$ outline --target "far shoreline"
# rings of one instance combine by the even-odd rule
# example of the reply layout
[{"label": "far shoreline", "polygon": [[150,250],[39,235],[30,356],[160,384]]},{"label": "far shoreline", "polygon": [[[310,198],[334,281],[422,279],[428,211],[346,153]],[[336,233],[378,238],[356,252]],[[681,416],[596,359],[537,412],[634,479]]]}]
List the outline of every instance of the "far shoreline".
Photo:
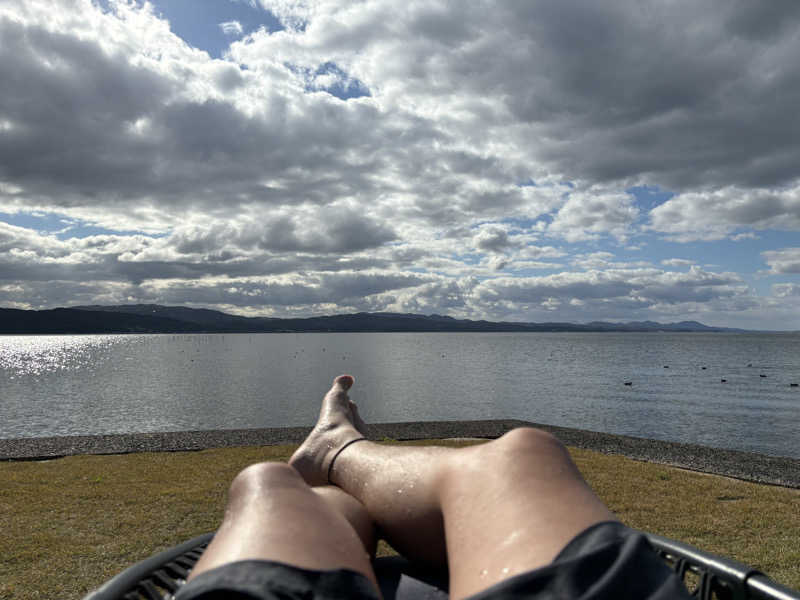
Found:
[{"label": "far shoreline", "polygon": [[[367,436],[374,440],[392,439],[401,441],[433,439],[466,438],[493,439],[516,427],[531,426],[551,432],[567,446],[627,457],[633,459],[760,483],[800,489],[800,459],[708,447],[699,445],[656,440],[539,424],[518,420],[483,420],[479,421],[429,421],[375,424],[368,425]],[[310,427],[190,431],[5,439],[0,439],[0,460],[49,460],[66,456],[96,454],[121,454],[139,452],[169,452],[192,451],[224,447],[299,444],[310,431]]]}]

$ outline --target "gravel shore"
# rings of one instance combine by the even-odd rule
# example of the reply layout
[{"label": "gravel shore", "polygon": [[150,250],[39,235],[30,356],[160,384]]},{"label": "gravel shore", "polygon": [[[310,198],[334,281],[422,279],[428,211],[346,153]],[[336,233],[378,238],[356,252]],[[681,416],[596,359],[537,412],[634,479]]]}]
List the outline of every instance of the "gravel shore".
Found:
[{"label": "gravel shore", "polygon": [[[697,445],[669,442],[543,425],[516,420],[421,422],[376,424],[368,426],[368,438],[378,440],[389,438],[400,440],[458,438],[495,438],[518,426],[534,426],[549,431],[569,446],[626,456],[634,459],[757,482],[800,489],[800,460],[738,451],[711,448]],[[0,460],[43,460],[78,454],[117,454],[137,452],[183,451],[222,447],[268,445],[301,443],[311,428],[276,428],[177,432],[8,439],[0,439]]]}]

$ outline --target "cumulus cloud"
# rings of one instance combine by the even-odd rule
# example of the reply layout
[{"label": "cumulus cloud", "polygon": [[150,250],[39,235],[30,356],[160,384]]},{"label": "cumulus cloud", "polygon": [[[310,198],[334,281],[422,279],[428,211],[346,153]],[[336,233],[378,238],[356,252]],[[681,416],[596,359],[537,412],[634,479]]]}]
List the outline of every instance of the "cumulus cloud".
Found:
[{"label": "cumulus cloud", "polygon": [[800,285],[796,284],[785,284],[777,284],[773,285],[773,292],[774,296],[781,298],[788,298],[786,297],[798,298],[800,301]]},{"label": "cumulus cloud", "polygon": [[497,226],[482,227],[479,233],[475,235],[474,240],[476,249],[487,252],[502,252],[511,248],[512,244],[507,231],[504,228]]},{"label": "cumulus cloud", "polygon": [[233,3],[238,3],[247,5],[254,9],[258,8],[259,7],[258,0],[229,0]]},{"label": "cumulus cloud", "polygon": [[[45,10],[34,2],[29,21],[5,20],[7,45],[21,57],[19,69],[35,76],[26,86],[42,85],[41,63],[56,51],[69,78],[86,77],[88,85],[55,90],[65,93],[81,90],[98,103],[97,87],[114,72],[120,85],[108,84],[108,90],[143,90],[121,103],[112,95],[104,106],[120,123],[151,119],[155,132],[177,119],[190,127],[202,121],[215,135],[197,137],[169,158],[243,158],[254,150],[245,140],[240,151],[212,143],[220,132],[249,133],[259,142],[297,142],[312,129],[280,130],[277,121],[302,110],[302,121],[324,126],[309,142],[334,148],[337,139],[368,151],[371,126],[347,131],[347,113],[353,109],[306,94],[298,87],[322,65],[333,63],[374,90],[380,121],[373,124],[381,141],[403,128],[408,142],[415,134],[440,145],[417,154],[424,162],[433,154],[458,167],[456,173],[486,174],[496,184],[505,176],[553,173],[590,181],[650,175],[661,184],[702,177],[702,183],[739,181],[751,185],[792,180],[796,175],[788,163],[780,173],[760,173],[777,162],[764,160],[765,143],[773,154],[795,150],[791,93],[774,98],[774,87],[792,91],[789,72],[774,71],[797,47],[790,28],[774,28],[757,38],[743,31],[741,14],[752,10],[722,2],[710,5],[617,2],[589,8],[568,3],[545,2],[530,6],[470,6],[454,19],[445,3],[405,6],[376,1],[354,5],[275,1],[262,4],[291,28],[277,33],[257,32],[232,47],[232,56],[255,75],[239,96],[223,95],[208,77],[214,61],[205,64],[152,14],[117,4],[116,13],[101,15],[86,2],[85,11],[95,15],[80,39],[69,36],[69,21],[54,29],[42,16]],[[768,22],[796,18],[796,11],[775,2],[756,11]],[[100,30],[110,29],[123,54],[97,54],[103,47]],[[325,127],[319,110],[345,128],[338,136]],[[492,31],[507,31],[517,42],[511,45]],[[191,103],[171,104],[176,95],[186,97],[190,89]],[[687,31],[677,47],[670,31]],[[221,106],[205,106],[210,97],[223,102]],[[775,77],[764,82],[764,64]],[[182,140],[183,129],[173,133],[176,142]],[[24,86],[16,95],[33,96]],[[688,25],[700,22],[707,26],[703,30]],[[31,122],[22,115],[9,121]],[[134,21],[145,33],[133,31]],[[399,167],[410,167],[408,156]]]},{"label": "cumulus cloud", "polygon": [[[262,36],[241,51],[241,57],[256,61],[269,49],[294,62],[312,65],[332,56],[371,88],[384,89],[385,100],[404,107],[413,104],[428,115],[453,115],[452,127],[483,119],[489,127],[525,126],[508,132],[537,141],[523,145],[522,151],[560,173],[580,173],[589,178],[607,180],[653,173],[663,184],[680,187],[686,184],[735,181],[752,185],[795,179],[789,158],[797,145],[790,112],[792,94],[798,93],[790,71],[774,70],[796,51],[798,42],[787,27],[766,28],[761,36],[748,35],[740,23],[753,19],[766,22],[797,21],[797,11],[783,2],[751,10],[740,3],[717,2],[700,6],[692,3],[616,2],[588,7],[582,4],[551,1],[528,6],[471,4],[454,19],[443,2],[400,8],[386,1],[345,8],[335,3],[277,3],[267,5],[308,25],[284,37]],[[750,161],[762,150],[775,160]],[[775,97],[775,88],[792,89],[788,97]],[[504,30],[516,43],[490,33]],[[676,41],[673,31],[685,32]]]},{"label": "cumulus cloud", "polygon": [[[752,310],[752,294],[737,276],[699,271],[691,261],[664,260],[661,267],[691,267],[680,275],[606,251],[631,252],[657,234],[671,241],[752,239],[755,231],[800,229],[800,122],[795,116],[800,94],[794,59],[800,51],[800,11],[792,1],[761,3],[628,0],[589,4],[549,0],[533,3],[443,2],[240,0],[274,15],[286,29],[245,33],[237,21],[218,23],[224,33],[237,38],[220,60],[178,38],[150,5],[111,0],[106,10],[90,0],[8,0],[0,7],[0,212],[10,215],[46,214],[71,219],[73,227],[57,235],[0,223],[0,303],[43,307],[85,298],[187,302],[250,311],[344,311],[359,307],[470,315],[535,315],[540,310],[571,316],[673,313],[714,306],[721,311]],[[772,276],[797,273],[793,248],[763,252]],[[645,185],[671,191],[672,197],[651,207],[629,190]],[[337,274],[360,290],[348,297],[331,279]],[[94,226],[116,233],[78,237],[80,228]],[[351,275],[362,271],[374,287]]]},{"label": "cumulus cloud", "polygon": [[240,36],[243,32],[243,28],[240,22],[234,20],[230,21],[219,23],[219,27],[225,35],[236,36]]},{"label": "cumulus cloud", "polygon": [[665,266],[678,267],[688,267],[694,265],[696,261],[685,259],[674,258],[670,259],[665,259],[661,261],[661,264]]},{"label": "cumulus cloud", "polygon": [[568,201],[558,211],[549,227],[548,231],[559,235],[571,242],[595,238],[601,234],[612,235],[622,242],[626,239],[634,222],[638,217],[638,210],[633,204],[633,197],[628,194],[607,194],[589,191],[570,194]]},{"label": "cumulus cloud", "polygon": [[651,311],[662,311],[679,305],[685,310],[698,303],[704,304],[748,296],[747,289],[738,275],[731,273],[710,273],[693,266],[688,273],[663,272],[656,269],[607,269],[602,271],[566,272],[539,277],[497,278],[483,282],[472,291],[476,302],[496,314],[513,314],[522,311],[533,313],[550,310],[555,306],[573,308],[564,310],[570,315],[585,314],[590,307],[592,313],[615,319],[629,319],[633,316]]},{"label": "cumulus cloud", "polygon": [[[4,45],[18,60],[3,62],[5,118],[16,133],[4,142],[2,178],[22,188],[14,200],[29,205],[36,199],[67,209],[89,204],[101,193],[119,212],[130,213],[129,200],[162,206],[208,205],[223,196],[228,204],[319,201],[355,196],[371,201],[411,199],[410,211],[433,220],[553,210],[555,206],[514,185],[521,180],[565,177],[589,182],[646,177],[663,186],[702,176],[702,185],[735,181],[751,186],[769,180],[776,185],[795,178],[788,164],[783,175],[746,174],[776,165],[753,140],[770,143],[770,152],[794,154],[790,93],[774,99],[773,88],[794,89],[779,70],[771,82],[762,81],[764,60],[795,49],[791,29],[773,28],[756,38],[741,28],[740,5],[698,7],[688,2],[669,8],[653,1],[629,10],[625,1],[591,8],[556,2],[461,9],[455,20],[446,4],[400,6],[379,1],[343,6],[335,2],[262,2],[290,28],[280,33],[256,32],[231,47],[233,62],[207,60],[180,41],[153,13],[119,3],[105,15],[85,1],[81,9],[92,17],[77,37],[74,24],[48,3],[34,3],[23,13],[11,4],[3,24]],[[552,229],[576,239],[608,232],[620,238],[636,216],[623,198],[589,192],[571,199],[559,212]],[[326,88],[319,68],[332,64],[370,89],[372,98],[344,103],[328,95],[305,94],[305,87]],[[795,13],[777,3],[760,9],[764,23],[794,17]],[[704,32],[684,35],[677,53],[670,31],[699,31],[688,24],[706,22]],[[677,227],[664,208],[653,217],[659,231]],[[62,145],[46,133],[53,126],[64,130]],[[517,42],[511,46],[493,31],[507,31]],[[749,135],[740,125],[759,127],[761,135]],[[68,112],[81,105],[85,120]],[[50,104],[44,121],[45,98],[60,98]],[[18,101],[22,98],[40,98],[40,105]],[[726,139],[735,134],[748,145]],[[724,51],[708,52],[724,41]],[[748,94],[732,94],[741,86]]]},{"label": "cumulus cloud", "polygon": [[650,213],[652,228],[656,231],[666,233],[678,241],[707,240],[720,239],[730,235],[737,240],[752,237],[753,232],[731,235],[738,228],[746,227],[760,230],[773,229],[794,231],[800,229],[800,185],[776,190],[768,189],[748,190],[735,187],[727,187],[712,191],[700,191],[683,193],[654,208]]},{"label": "cumulus cloud", "polygon": [[780,274],[800,274],[800,248],[786,248],[779,250],[762,252],[762,256],[770,268],[773,273]]}]

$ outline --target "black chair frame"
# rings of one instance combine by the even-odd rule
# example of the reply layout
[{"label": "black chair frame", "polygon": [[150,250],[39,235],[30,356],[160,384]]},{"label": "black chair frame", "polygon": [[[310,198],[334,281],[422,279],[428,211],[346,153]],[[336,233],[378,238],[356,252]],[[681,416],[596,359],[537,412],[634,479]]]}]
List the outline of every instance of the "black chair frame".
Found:
[{"label": "black chair frame", "polygon": [[[687,544],[653,534],[643,532],[659,554],[684,582],[694,598],[702,600],[800,600],[800,593],[773,581],[761,572],[736,561],[708,553]],[[87,596],[83,600],[169,600],[185,582],[186,578],[214,535],[209,533],[194,538],[133,565]],[[396,556],[375,559],[375,569],[385,600],[444,600],[448,598],[446,574],[420,569],[403,558]]]}]

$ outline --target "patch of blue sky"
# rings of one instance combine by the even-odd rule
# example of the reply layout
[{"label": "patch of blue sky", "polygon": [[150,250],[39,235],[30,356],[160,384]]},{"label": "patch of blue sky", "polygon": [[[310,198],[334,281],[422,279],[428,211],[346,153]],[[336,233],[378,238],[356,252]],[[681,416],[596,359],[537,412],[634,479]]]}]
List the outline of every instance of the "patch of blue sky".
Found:
[{"label": "patch of blue sky", "polygon": [[95,226],[79,220],[56,213],[22,212],[18,213],[0,213],[0,221],[16,226],[32,230],[45,235],[54,235],[61,240],[90,237],[96,235],[143,235],[153,238],[164,237],[169,234],[153,234],[135,230],[116,230]]},{"label": "patch of blue sky", "polygon": [[[314,92],[323,91],[342,100],[347,100],[352,98],[367,97],[371,96],[371,92],[363,82],[351,76],[334,62],[325,62],[314,70],[304,68],[293,65],[285,65],[291,70],[302,75],[309,82],[304,89],[308,92]],[[333,81],[332,85],[321,86],[318,82],[326,76],[330,76]]]},{"label": "patch of blue sky", "polygon": [[133,230],[117,230],[104,228],[80,223],[76,223],[68,229],[57,234],[57,237],[62,240],[74,238],[84,238],[99,235],[116,235],[121,236],[140,235],[152,238],[162,238],[168,236],[168,233],[160,233],[156,234]]},{"label": "patch of blue sky", "polygon": [[549,268],[544,266],[535,268],[526,267],[524,268],[516,268],[512,262],[497,273],[501,276],[504,275],[520,278],[537,278],[546,277],[550,275],[555,275],[573,270],[569,266],[564,263],[555,263]]},{"label": "patch of blue sky", "polygon": [[0,213],[0,220],[8,224],[28,229],[34,230],[41,233],[50,234],[60,231],[73,224],[74,221],[56,213],[20,212],[18,213]]},{"label": "patch of blue sky", "polygon": [[317,69],[316,75],[333,75],[336,79],[334,85],[325,88],[325,91],[343,100],[367,96],[371,96],[371,92],[363,82],[355,78],[351,77],[337,65],[332,62],[326,62]]},{"label": "patch of blue sky", "polygon": [[484,253],[468,253],[464,254],[452,255],[450,258],[455,261],[457,261],[466,265],[474,266],[479,264],[484,257]]},{"label": "patch of blue sky", "polygon": [[80,239],[97,235],[108,235],[118,233],[110,230],[94,226],[89,226],[78,223],[73,223],[66,228],[56,233],[56,237],[61,240],[73,239],[77,238]]},{"label": "patch of blue sky", "polygon": [[675,193],[662,189],[658,186],[635,186],[624,190],[635,197],[637,206],[644,211],[649,211],[658,206],[664,203],[675,196]]},{"label": "patch of blue sky", "polygon": [[531,218],[524,218],[524,217],[504,219],[502,222],[526,230],[533,229],[537,229],[540,223],[544,223],[548,225],[554,220],[554,214],[544,214]]},{"label": "patch of blue sky", "polygon": [[786,248],[795,248],[800,247],[800,237],[796,231],[785,231],[773,230],[757,231],[752,232],[761,242],[759,251],[770,250],[774,250]]},{"label": "patch of blue sky", "polygon": [[728,239],[709,241],[699,241],[683,243],[671,242],[650,236],[640,250],[631,252],[628,256],[629,260],[648,260],[658,267],[668,270],[683,271],[689,269],[688,265],[671,266],[662,264],[663,260],[678,259],[690,261],[700,267],[711,272],[735,272],[746,278],[766,269],[767,267],[761,254],[764,248],[764,241],[762,236],[771,234],[771,232],[763,232],[755,234],[761,239],[744,238],[738,241],[732,241]]},{"label": "patch of blue sky", "polygon": [[[222,58],[232,42],[263,27],[270,33],[285,29],[280,21],[271,13],[261,8],[259,4],[245,1],[217,0],[151,0],[151,4],[155,7],[155,13],[169,21],[171,31],[193,47],[206,51],[212,58]],[[219,24],[237,21],[243,30],[241,34],[226,34]],[[107,7],[108,3],[101,0],[101,5]]]}]

